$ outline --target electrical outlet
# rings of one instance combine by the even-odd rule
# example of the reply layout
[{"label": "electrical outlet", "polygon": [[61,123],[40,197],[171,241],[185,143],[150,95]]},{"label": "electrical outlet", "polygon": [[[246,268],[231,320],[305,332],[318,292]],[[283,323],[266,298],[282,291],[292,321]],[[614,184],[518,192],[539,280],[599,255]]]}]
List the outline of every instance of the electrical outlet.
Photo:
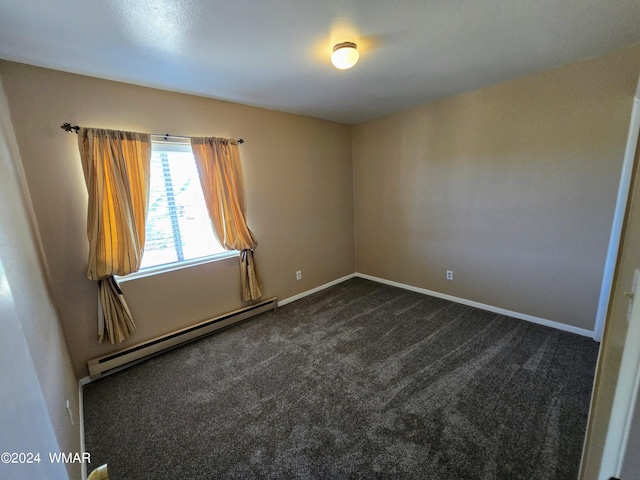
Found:
[{"label": "electrical outlet", "polygon": [[629,302],[627,314],[627,321],[630,323],[633,309],[633,305],[635,301],[640,301],[640,295],[637,291],[638,289],[638,285],[640,278],[640,270],[635,269],[632,283],[631,292],[625,292],[625,295],[629,298]]},{"label": "electrical outlet", "polygon": [[296,280],[301,280],[302,278],[302,272],[300,271],[296,271]]},{"label": "electrical outlet", "polygon": [[72,425],[74,424],[72,411],[70,403],[70,402],[67,398],[66,403],[66,407],[69,417],[70,422]]},{"label": "electrical outlet", "polygon": [[453,271],[451,270],[447,270],[446,273],[446,279],[449,280],[453,280]]}]

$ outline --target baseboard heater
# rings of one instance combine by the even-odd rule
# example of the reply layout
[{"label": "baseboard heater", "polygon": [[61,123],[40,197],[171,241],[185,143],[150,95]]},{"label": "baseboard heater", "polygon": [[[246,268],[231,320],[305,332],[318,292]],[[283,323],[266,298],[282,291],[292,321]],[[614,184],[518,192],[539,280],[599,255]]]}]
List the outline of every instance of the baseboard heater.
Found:
[{"label": "baseboard heater", "polygon": [[202,322],[127,348],[118,351],[110,354],[92,359],[87,362],[90,377],[93,381],[104,375],[115,372],[159,354],[228,327],[257,315],[277,308],[277,297],[272,298],[261,302]]}]

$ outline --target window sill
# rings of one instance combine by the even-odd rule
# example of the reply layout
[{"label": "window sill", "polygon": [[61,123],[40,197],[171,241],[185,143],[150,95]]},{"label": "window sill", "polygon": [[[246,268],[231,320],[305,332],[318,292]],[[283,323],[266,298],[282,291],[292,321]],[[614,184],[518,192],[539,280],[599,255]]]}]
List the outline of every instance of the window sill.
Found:
[{"label": "window sill", "polygon": [[190,260],[146,268],[125,276],[115,276],[116,280],[120,283],[125,283],[129,281],[183,269],[214,262],[225,259],[239,256],[239,251],[234,250],[217,254]]}]

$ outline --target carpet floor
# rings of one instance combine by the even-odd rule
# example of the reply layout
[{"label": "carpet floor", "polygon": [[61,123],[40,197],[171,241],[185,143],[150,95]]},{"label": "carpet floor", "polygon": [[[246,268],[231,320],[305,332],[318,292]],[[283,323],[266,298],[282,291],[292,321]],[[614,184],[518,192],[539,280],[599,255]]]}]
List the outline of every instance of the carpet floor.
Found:
[{"label": "carpet floor", "polygon": [[94,468],[108,462],[111,480],[242,479],[404,478],[409,479],[577,479],[598,347],[597,343],[587,338],[362,279],[354,278],[213,335],[89,384],[84,389],[85,441]]}]

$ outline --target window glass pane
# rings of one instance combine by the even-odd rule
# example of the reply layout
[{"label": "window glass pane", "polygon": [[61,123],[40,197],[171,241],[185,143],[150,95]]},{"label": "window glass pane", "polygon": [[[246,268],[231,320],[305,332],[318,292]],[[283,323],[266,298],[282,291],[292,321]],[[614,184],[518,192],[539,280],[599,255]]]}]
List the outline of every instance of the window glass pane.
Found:
[{"label": "window glass pane", "polygon": [[190,147],[182,145],[165,148],[154,143],[151,162],[149,206],[146,229],[146,243],[141,268],[145,268],[208,256],[226,251],[219,244],[213,232],[200,185],[196,165]]}]

